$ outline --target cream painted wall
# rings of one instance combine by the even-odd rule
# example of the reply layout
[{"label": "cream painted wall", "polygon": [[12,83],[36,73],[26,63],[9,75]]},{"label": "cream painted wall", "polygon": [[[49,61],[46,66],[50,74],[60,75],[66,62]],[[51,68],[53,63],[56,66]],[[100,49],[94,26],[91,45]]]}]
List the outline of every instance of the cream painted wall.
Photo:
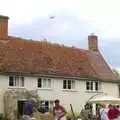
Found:
[{"label": "cream painted wall", "polygon": [[9,83],[8,76],[6,76],[0,75],[0,113],[4,113],[4,106],[3,99],[3,95],[5,91],[6,89],[7,91]]},{"label": "cream painted wall", "polygon": [[120,97],[119,96],[119,92],[118,85],[115,83],[104,83],[103,85],[102,83],[102,88],[104,91],[104,93],[106,93],[110,96]]},{"label": "cream painted wall", "polygon": [[[82,107],[89,98],[94,95],[98,93],[94,92],[87,92],[86,89],[86,82],[83,80],[76,80],[76,90],[72,91],[63,90],[62,87],[63,83],[62,79],[57,79],[53,78],[52,81],[52,89],[38,89],[37,86],[37,77],[25,77],[25,88],[27,88],[29,90],[35,90],[37,89],[40,96],[41,100],[51,100],[60,99],[62,105],[63,104],[67,110],[68,111],[70,111],[70,104],[72,104],[75,112],[80,112],[80,111]],[[4,112],[3,101],[3,91],[8,89],[8,88],[10,89],[8,85],[9,83],[9,77],[7,76],[2,76],[1,74],[0,78],[1,82],[0,83],[0,113],[2,113]],[[106,93],[113,96],[118,97],[119,93],[117,84],[109,83],[102,83],[102,90]]]}]

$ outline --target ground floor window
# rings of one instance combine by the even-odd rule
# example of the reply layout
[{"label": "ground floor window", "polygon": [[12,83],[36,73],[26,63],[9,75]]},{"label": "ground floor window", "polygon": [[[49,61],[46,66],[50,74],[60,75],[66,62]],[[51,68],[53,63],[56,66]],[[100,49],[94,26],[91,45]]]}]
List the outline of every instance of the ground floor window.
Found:
[{"label": "ground floor window", "polygon": [[54,101],[50,100],[51,101],[47,100],[44,100],[40,101],[40,112],[44,112],[42,113],[50,111],[53,107],[53,105]]}]

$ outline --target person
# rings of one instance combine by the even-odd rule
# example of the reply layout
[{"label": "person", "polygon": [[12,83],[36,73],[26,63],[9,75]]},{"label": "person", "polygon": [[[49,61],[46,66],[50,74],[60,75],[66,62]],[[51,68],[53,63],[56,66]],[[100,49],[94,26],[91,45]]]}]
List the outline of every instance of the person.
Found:
[{"label": "person", "polygon": [[61,104],[60,106],[60,102],[57,98],[55,101],[55,106],[53,108],[53,112],[54,120],[67,120],[66,116],[66,112],[67,113],[65,109]]},{"label": "person", "polygon": [[118,105],[116,106],[119,111],[120,111],[120,106]]},{"label": "person", "polygon": [[[120,112],[120,106],[118,104],[116,107],[119,111]],[[120,120],[120,113],[119,114],[117,118],[117,120]]]},{"label": "person", "polygon": [[100,120],[100,105],[99,105],[96,110],[96,120]]},{"label": "person", "polygon": [[31,118],[33,115],[33,105],[31,101],[32,100],[27,100],[29,101],[25,101],[24,104],[23,113],[24,111],[23,120],[25,120]]},{"label": "person", "polygon": [[120,113],[120,111],[116,108],[115,104],[114,106],[111,106],[108,112],[108,114],[109,120],[117,120]]},{"label": "person", "polygon": [[105,104],[101,104],[100,113],[100,119],[103,120],[109,120],[108,115],[108,110],[106,108]]},{"label": "person", "polygon": [[33,112],[33,105],[31,101],[26,101],[24,104],[24,114],[27,115],[31,116]]},{"label": "person", "polygon": [[92,120],[92,116],[91,111],[88,104],[86,104],[85,106],[84,104],[84,109],[81,110],[80,114],[80,118],[83,120]]}]

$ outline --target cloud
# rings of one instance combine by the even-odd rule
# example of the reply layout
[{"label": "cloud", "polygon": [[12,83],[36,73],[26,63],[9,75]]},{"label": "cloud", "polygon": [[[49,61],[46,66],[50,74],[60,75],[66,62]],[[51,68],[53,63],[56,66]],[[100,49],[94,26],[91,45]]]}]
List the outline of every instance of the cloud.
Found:
[{"label": "cloud", "polygon": [[118,42],[119,38],[115,38],[117,39],[113,39],[117,42],[114,42],[110,39],[109,38],[109,42],[107,42],[105,46],[103,45],[102,47],[102,44],[100,48],[102,53],[103,54],[106,61],[114,67],[112,68],[120,68],[120,54],[119,50],[120,46],[118,45],[120,45],[120,41],[119,40]]},{"label": "cloud", "polygon": [[91,33],[95,33],[98,35],[99,39],[99,43],[100,49],[106,60],[106,61],[114,67],[120,67],[120,62],[119,58],[120,58],[119,48],[120,42],[117,42],[120,39],[114,39],[116,42],[113,42],[113,39],[109,39],[100,38],[101,34],[102,34],[100,30],[93,25],[92,23],[85,21],[82,20],[75,15],[74,12],[69,12],[65,11],[67,12],[55,12],[49,15],[54,15],[55,17],[54,19],[50,19],[49,16],[40,17],[36,19],[32,20],[33,21],[27,24],[10,24],[9,33],[10,34],[19,37],[36,40],[43,40],[45,37],[48,41],[66,45],[73,46],[80,48],[84,48],[87,49],[88,44],[87,35]]},{"label": "cloud", "polygon": [[10,24],[9,33],[13,35],[30,39],[41,40],[39,39],[47,38],[49,41],[54,42],[58,42],[56,43],[71,45],[79,47],[86,47],[87,39],[87,35],[94,32],[99,35],[100,33],[99,29],[95,28],[93,24],[89,23],[78,18],[74,13],[65,11],[67,12],[55,12],[50,15],[54,15],[56,17],[53,19],[49,19],[50,16],[46,16],[35,19],[30,23],[26,24]]}]

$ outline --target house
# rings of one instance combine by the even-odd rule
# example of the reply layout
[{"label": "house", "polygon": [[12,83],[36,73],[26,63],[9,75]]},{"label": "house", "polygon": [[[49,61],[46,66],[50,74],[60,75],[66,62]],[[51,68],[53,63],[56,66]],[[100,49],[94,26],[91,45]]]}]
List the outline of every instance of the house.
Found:
[{"label": "house", "polygon": [[118,82],[116,77],[113,73],[109,66],[104,59],[101,54],[98,47],[98,37],[95,35],[88,35],[88,44],[89,48],[88,50],[76,48],[55,44],[50,43],[46,41],[37,41],[27,40],[13,36],[8,36],[8,22],[9,18],[6,16],[0,16],[0,113],[4,113],[4,109],[3,102],[4,102],[3,95],[3,91],[10,89],[20,89],[37,90],[37,92],[40,96],[41,100],[41,105],[43,105],[49,109],[55,99],[60,99],[61,102],[69,112],[71,103],[75,112],[79,112],[87,100],[91,97],[97,94],[106,93],[115,97],[119,97],[119,93]]}]

